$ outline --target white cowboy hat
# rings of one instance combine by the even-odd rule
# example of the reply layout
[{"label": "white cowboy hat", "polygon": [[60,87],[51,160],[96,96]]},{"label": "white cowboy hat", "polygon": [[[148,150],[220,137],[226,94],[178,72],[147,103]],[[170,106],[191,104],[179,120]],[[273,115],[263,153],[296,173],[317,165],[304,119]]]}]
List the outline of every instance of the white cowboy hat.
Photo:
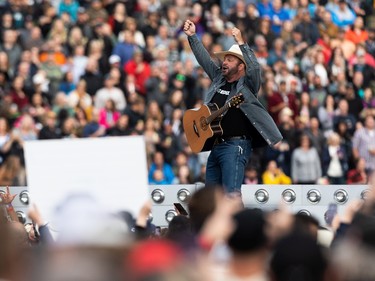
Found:
[{"label": "white cowboy hat", "polygon": [[235,56],[242,61],[245,65],[246,67],[246,63],[245,61],[241,50],[238,44],[233,44],[228,51],[216,52],[214,52],[215,55],[222,61],[223,61],[225,56],[227,55],[231,55]]}]

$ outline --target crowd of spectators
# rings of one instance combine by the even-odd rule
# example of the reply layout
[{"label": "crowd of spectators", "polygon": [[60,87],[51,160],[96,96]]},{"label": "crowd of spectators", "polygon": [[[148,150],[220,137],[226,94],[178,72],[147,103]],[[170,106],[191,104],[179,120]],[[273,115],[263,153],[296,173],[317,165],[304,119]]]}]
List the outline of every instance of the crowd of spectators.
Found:
[{"label": "crowd of spectators", "polygon": [[191,154],[182,129],[182,117],[185,109],[200,106],[210,81],[195,60],[185,35],[181,33],[181,23],[188,18],[196,24],[198,34],[210,53],[228,49],[234,42],[230,32],[233,26],[239,26],[263,67],[263,82],[259,97],[278,125],[284,137],[283,143],[275,149],[265,148],[254,151],[244,180],[246,184],[268,183],[277,184],[326,182],[330,183],[369,184],[369,191],[363,200],[348,203],[343,211],[327,225],[305,215],[288,213],[282,206],[277,210],[244,209],[240,197],[226,195],[221,187],[204,187],[194,193],[188,203],[188,216],[175,216],[167,228],[160,231],[147,220],[152,207],[148,202],[134,218],[128,213],[110,214],[88,196],[68,198],[59,206],[56,229],[48,224],[36,206],[30,206],[29,215],[30,225],[19,224],[12,202],[16,195],[9,192],[1,193],[0,216],[0,279],[16,281],[31,280],[120,280],[258,280],[365,281],[375,280],[374,266],[374,183],[370,176],[375,167],[375,32],[374,3],[368,0],[335,1],[279,0],[125,0],[121,1],[101,0],[11,0],[0,2],[1,19],[0,42],[0,185],[26,185],[23,143],[30,140],[138,135],[145,135],[150,184],[159,184],[204,182],[205,166],[207,153]]},{"label": "crowd of spectators", "polygon": [[152,202],[146,202],[135,216],[124,209],[118,212],[110,211],[88,194],[71,194],[61,199],[53,212],[52,220],[48,222],[35,204],[29,207],[28,216],[30,222],[24,225],[18,219],[12,201],[17,195],[10,192],[11,188],[0,194],[0,279],[12,281],[53,281],[57,280],[70,281],[84,280],[97,281],[109,280],[116,281],[169,281],[173,280],[200,281],[239,281],[244,280],[277,281],[371,281],[375,279],[373,260],[375,256],[374,229],[375,194],[374,175],[369,182],[366,196],[349,202],[341,207],[341,211],[336,213],[334,208],[329,208],[323,222],[305,213],[291,213],[283,203],[276,209],[244,208],[240,194],[227,194],[222,186],[205,186],[195,190],[187,202],[186,212],[176,207],[177,215],[172,218],[167,228],[156,227],[149,219]]},{"label": "crowd of spectators", "polygon": [[[117,1],[55,0],[13,0],[1,2],[0,63],[0,146],[1,155],[0,184],[26,185],[23,142],[28,140],[136,135],[145,135],[148,162],[150,169],[149,182],[153,184],[190,183],[204,180],[207,153],[192,154],[182,130],[182,118],[184,110],[200,106],[210,81],[198,64],[181,29],[182,22],[188,18],[197,25],[197,33],[210,53],[228,49],[235,42],[230,32],[234,25],[240,29],[262,65],[263,84],[258,97],[274,118],[284,137],[283,143],[276,150],[268,148],[254,150],[249,170],[255,171],[258,182],[262,182],[262,175],[270,161],[276,161],[278,168],[295,183],[315,183],[323,179],[329,183],[366,183],[369,172],[375,169],[375,95],[375,18],[373,1],[365,0],[342,1],[290,0],[286,1],[252,0],[137,0]],[[357,162],[365,166],[358,171]],[[335,132],[335,142],[329,137]]]}]

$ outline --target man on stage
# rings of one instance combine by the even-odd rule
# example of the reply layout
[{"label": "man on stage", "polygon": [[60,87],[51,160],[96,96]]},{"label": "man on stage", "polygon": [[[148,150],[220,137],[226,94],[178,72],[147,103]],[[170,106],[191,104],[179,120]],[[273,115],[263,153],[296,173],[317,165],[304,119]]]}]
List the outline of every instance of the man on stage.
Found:
[{"label": "man on stage", "polygon": [[225,112],[220,124],[223,131],[222,136],[217,137],[211,149],[206,168],[206,185],[223,185],[228,193],[233,192],[241,192],[241,186],[243,182],[245,168],[250,158],[252,148],[267,145],[273,146],[282,140],[282,136],[270,115],[258,100],[257,96],[261,83],[261,68],[253,51],[244,41],[239,28],[233,27],[232,34],[237,44],[233,45],[228,51],[214,53],[222,61],[221,68],[213,61],[196,34],[196,27],[192,21],[186,19],[183,29],[188,38],[192,50],[197,60],[212,81],[210,88],[207,93],[205,103],[215,103],[220,109],[230,99],[237,95],[243,95],[244,101],[240,105]]}]

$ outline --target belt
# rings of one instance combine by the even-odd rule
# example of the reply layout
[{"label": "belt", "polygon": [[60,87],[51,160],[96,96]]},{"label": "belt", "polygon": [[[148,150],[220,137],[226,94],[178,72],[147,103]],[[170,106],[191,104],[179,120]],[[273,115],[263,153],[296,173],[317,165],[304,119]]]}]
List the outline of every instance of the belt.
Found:
[{"label": "belt", "polygon": [[242,140],[249,139],[244,135],[240,136],[234,136],[220,137],[216,138],[216,139],[215,143],[219,144],[225,142],[233,140]]}]

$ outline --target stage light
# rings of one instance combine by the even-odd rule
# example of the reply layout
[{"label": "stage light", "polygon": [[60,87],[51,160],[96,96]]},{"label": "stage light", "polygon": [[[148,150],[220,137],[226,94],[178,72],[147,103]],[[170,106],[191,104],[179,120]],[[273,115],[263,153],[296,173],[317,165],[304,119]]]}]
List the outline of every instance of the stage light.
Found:
[{"label": "stage light", "polygon": [[19,200],[20,200],[22,204],[27,205],[29,204],[29,192],[25,190],[21,192],[19,196]]},{"label": "stage light", "polygon": [[23,224],[27,223],[26,222],[26,216],[22,211],[18,211],[16,212],[19,222],[21,222]]},{"label": "stage light", "polygon": [[[5,191],[1,190],[0,191],[0,195],[5,195],[7,193]],[[0,196],[0,204],[2,201],[2,197]]]},{"label": "stage light", "polygon": [[267,202],[268,202],[269,198],[269,193],[264,189],[260,189],[256,191],[255,195],[255,199],[258,203],[263,204]]},{"label": "stage light", "polygon": [[314,189],[310,189],[312,190],[309,190],[307,194],[307,198],[310,203],[315,204],[319,202],[320,202],[321,198],[321,194],[318,190]]},{"label": "stage light", "polygon": [[152,212],[150,212],[147,219],[149,223],[150,221],[150,224],[153,220],[153,216]]},{"label": "stage light", "polygon": [[347,202],[348,198],[348,194],[345,190],[341,189],[339,189],[335,191],[334,196],[334,200],[339,204],[343,204]]},{"label": "stage light", "polygon": [[171,222],[174,217],[177,216],[177,212],[174,210],[168,210],[165,215],[165,218],[168,223]]},{"label": "stage light", "polygon": [[296,214],[308,215],[306,216],[311,216],[311,214],[308,210],[304,209],[303,209],[297,212],[299,213]]},{"label": "stage light", "polygon": [[291,189],[287,189],[283,191],[282,196],[283,200],[287,203],[289,204],[293,203],[296,199],[296,193]]},{"label": "stage light", "polygon": [[187,202],[189,199],[191,194],[189,193],[191,192],[186,189],[180,189],[177,194],[177,197],[179,201],[183,203],[187,203]]},{"label": "stage light", "polygon": [[156,189],[152,191],[151,196],[151,197],[154,202],[159,204],[163,202],[165,198],[164,192],[163,191],[159,189]]},{"label": "stage light", "polygon": [[360,197],[361,195],[361,199],[366,200],[369,194],[370,190],[368,189],[366,189],[362,191]]}]

